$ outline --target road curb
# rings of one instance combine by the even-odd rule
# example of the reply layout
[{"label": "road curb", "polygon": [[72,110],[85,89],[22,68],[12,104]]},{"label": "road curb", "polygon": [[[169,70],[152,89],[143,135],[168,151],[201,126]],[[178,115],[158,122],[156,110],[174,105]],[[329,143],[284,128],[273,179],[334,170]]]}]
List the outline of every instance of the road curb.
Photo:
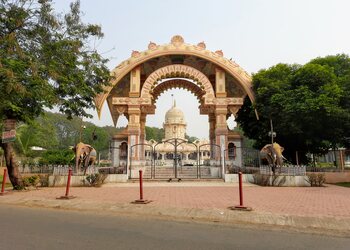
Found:
[{"label": "road curb", "polygon": [[42,208],[58,209],[97,213],[103,214],[150,217],[161,219],[204,222],[246,226],[258,226],[266,228],[271,228],[276,227],[294,231],[332,235],[346,237],[350,237],[350,218],[326,217],[310,217],[286,215],[280,215],[269,213],[249,212],[218,209],[181,208],[150,205],[134,205],[127,203],[118,203],[114,204],[108,203],[99,203],[83,200],[78,198],[73,200],[39,199],[32,199],[27,198],[14,201],[0,200],[2,204]]}]

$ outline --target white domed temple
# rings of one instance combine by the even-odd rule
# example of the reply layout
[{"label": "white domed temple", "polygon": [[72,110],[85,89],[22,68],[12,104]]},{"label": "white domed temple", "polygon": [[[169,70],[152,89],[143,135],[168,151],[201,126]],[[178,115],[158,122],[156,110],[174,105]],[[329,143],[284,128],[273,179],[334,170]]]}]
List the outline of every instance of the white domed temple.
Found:
[{"label": "white domed temple", "polygon": [[186,127],[187,126],[183,112],[178,108],[176,106],[176,101],[174,101],[173,107],[166,112],[165,119],[163,126],[165,133],[165,140],[166,140],[174,138],[185,139]]},{"label": "white domed temple", "polygon": [[[180,166],[196,166],[198,158],[202,162],[210,159],[210,145],[208,140],[196,140],[193,142],[188,142],[186,138],[186,130],[187,124],[182,110],[176,107],[176,102],[174,100],[173,106],[166,113],[163,125],[165,136],[161,143],[153,140],[145,141],[145,144],[151,145],[154,150],[155,155],[156,165],[165,166],[173,166],[174,159],[177,159],[177,164]],[[147,146],[145,149],[147,158],[151,158],[151,150],[147,150]],[[177,157],[175,157],[175,147],[176,149],[176,153]]]}]

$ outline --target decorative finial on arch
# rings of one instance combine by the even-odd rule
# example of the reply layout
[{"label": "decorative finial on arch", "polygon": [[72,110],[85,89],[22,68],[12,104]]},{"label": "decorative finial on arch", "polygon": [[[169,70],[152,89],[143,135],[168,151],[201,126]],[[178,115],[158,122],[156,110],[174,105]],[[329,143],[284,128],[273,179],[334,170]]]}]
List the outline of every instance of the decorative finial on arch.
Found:
[{"label": "decorative finial on arch", "polygon": [[200,42],[197,44],[198,47],[202,49],[206,49],[206,45],[204,41]]},{"label": "decorative finial on arch", "polygon": [[135,50],[133,50],[131,54],[132,57],[136,57],[140,56],[140,52]]},{"label": "decorative finial on arch", "polygon": [[183,37],[179,35],[174,35],[176,36],[173,36],[171,40],[171,44],[176,45],[174,46],[179,46],[184,43],[184,41]]},{"label": "decorative finial on arch", "polygon": [[148,46],[148,49],[151,50],[156,49],[157,48],[157,44],[151,41],[150,42]]},{"label": "decorative finial on arch", "polygon": [[222,50],[218,50],[214,52],[220,56],[223,56],[224,55]]}]

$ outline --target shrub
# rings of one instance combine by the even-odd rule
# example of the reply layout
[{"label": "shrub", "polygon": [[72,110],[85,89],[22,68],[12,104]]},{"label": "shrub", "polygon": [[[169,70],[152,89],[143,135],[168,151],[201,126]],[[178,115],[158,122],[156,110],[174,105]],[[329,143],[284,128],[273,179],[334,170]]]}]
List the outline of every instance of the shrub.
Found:
[{"label": "shrub", "polygon": [[32,186],[37,188],[40,182],[40,176],[36,175],[33,175],[31,176],[24,177],[22,178],[23,182],[24,188],[30,187]]},{"label": "shrub", "polygon": [[317,176],[316,181],[318,186],[321,187],[322,187],[326,180],[325,175],[324,173],[321,173],[317,174]]},{"label": "shrub", "polygon": [[86,180],[90,186],[99,187],[102,185],[107,177],[107,175],[105,174],[98,173],[94,174],[91,174],[86,176]]},{"label": "shrub", "polygon": [[74,152],[71,150],[67,149],[65,150],[49,150],[45,152],[42,154],[42,158],[39,160],[39,164],[42,165],[54,164],[61,165],[67,165],[73,162],[74,156]]},{"label": "shrub", "polygon": [[48,187],[49,185],[49,175],[40,175],[40,181],[41,187]]},{"label": "shrub", "polygon": [[312,186],[316,186],[316,179],[317,177],[315,173],[307,173],[306,176],[306,181]]},{"label": "shrub", "polygon": [[313,187],[322,187],[326,180],[325,175],[324,173],[307,173],[306,176],[306,181]]}]

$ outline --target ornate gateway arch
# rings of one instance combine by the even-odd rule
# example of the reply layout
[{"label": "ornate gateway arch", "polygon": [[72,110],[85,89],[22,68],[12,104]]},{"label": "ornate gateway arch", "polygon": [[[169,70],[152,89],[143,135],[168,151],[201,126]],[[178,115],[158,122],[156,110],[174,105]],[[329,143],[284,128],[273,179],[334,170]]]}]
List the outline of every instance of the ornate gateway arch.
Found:
[{"label": "ornate gateway arch", "polygon": [[165,66],[157,70],[150,74],[144,83],[141,92],[141,98],[147,98],[152,99],[152,94],[153,90],[157,85],[161,83],[161,80],[169,78],[186,78],[192,80],[203,89],[207,98],[214,98],[215,96],[214,89],[206,75],[191,66],[178,64],[174,64],[172,65]]},{"label": "ornate gateway arch", "polygon": [[[213,52],[206,49],[205,43],[201,42],[196,45],[186,44],[181,36],[172,37],[170,44],[160,45],[150,42],[146,51],[133,51],[130,58],[119,64],[111,73],[113,79],[110,86],[106,87],[105,92],[96,97],[95,101],[99,117],[104,102],[107,101],[115,125],[120,115],[124,114],[128,120],[128,127],[120,134],[115,136],[115,142],[114,147],[119,147],[119,142],[123,141],[128,143],[129,148],[137,144],[143,143],[145,139],[145,125],[147,115],[155,113],[155,101],[161,93],[171,88],[180,87],[188,90],[195,94],[199,101],[200,113],[208,115],[210,126],[209,137],[210,143],[219,145],[223,148],[227,148],[228,142],[230,137],[226,121],[231,114],[235,115],[243,103],[244,98],[248,95],[252,102],[254,102],[254,96],[251,85],[251,76],[233,61],[225,58],[221,50]],[[130,158],[138,160],[145,156],[143,150],[134,150]],[[119,166],[119,162],[115,160],[113,164]]]}]

